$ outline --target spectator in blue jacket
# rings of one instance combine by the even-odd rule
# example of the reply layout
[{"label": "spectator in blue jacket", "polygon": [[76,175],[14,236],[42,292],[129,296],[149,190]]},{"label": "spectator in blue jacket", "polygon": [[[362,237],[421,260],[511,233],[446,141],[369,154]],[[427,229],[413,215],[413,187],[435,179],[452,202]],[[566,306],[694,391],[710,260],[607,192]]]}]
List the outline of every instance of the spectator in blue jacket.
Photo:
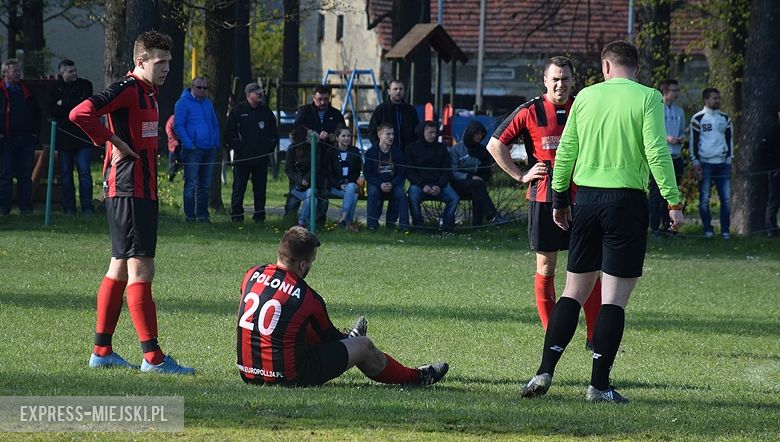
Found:
[{"label": "spectator in blue jacket", "polygon": [[384,200],[389,200],[386,216],[386,225],[395,224],[398,219],[401,232],[409,229],[409,216],[407,199],[404,188],[406,176],[404,167],[405,159],[403,152],[399,147],[393,145],[394,135],[394,129],[390,124],[382,123],[377,128],[379,142],[370,148],[365,155],[364,173],[367,183],[367,226],[369,230],[376,230],[383,210]]},{"label": "spectator in blue jacket", "polygon": [[190,88],[184,90],[180,98],[175,104],[174,119],[174,130],[181,144],[181,156],[184,169],[184,180],[183,205],[186,221],[191,222],[197,221],[204,222],[209,222],[209,214],[208,210],[209,192],[214,163],[220,142],[219,126],[213,105],[207,96],[208,85],[207,80],[201,77],[195,77],[192,81]]}]

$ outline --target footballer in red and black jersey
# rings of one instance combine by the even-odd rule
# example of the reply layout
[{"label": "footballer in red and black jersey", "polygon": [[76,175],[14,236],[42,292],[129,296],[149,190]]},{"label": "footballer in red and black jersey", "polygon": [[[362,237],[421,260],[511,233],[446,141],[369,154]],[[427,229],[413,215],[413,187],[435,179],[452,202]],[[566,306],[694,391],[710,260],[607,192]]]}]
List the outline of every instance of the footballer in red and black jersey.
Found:
[{"label": "footballer in red and black jersey", "polygon": [[527,151],[530,167],[540,161],[546,163],[549,172],[541,178],[532,182],[529,186],[527,193],[527,199],[531,201],[544,202],[552,202],[552,196],[551,182],[556,151],[569,113],[573,102],[573,96],[563,105],[556,105],[550,102],[545,95],[533,99],[519,106],[495,131],[492,137],[509,147],[515,139],[521,138]]},{"label": "footballer in red and black jersey", "polygon": [[237,365],[243,380],[254,383],[294,383],[305,375],[307,368],[307,353],[315,345],[344,339],[348,336],[336,329],[329,318],[323,298],[308,286],[304,280],[281,266],[268,264],[256,266],[248,270],[241,285],[241,299],[238,311],[237,338]]},{"label": "footballer in red and black jersey", "polygon": [[[158,146],[158,130],[159,116],[157,99],[158,93],[157,87],[146,82],[129,72],[125,77],[109,86],[106,90],[89,98],[74,108],[70,114],[70,119],[83,129],[97,146],[106,143],[106,151],[103,174],[103,185],[107,197],[130,197],[157,201],[156,158]],[[113,146],[108,140],[113,134],[125,142],[140,157],[134,158],[127,156],[115,165],[111,164]],[[104,126],[99,119],[102,115],[108,115],[109,127]]]}]

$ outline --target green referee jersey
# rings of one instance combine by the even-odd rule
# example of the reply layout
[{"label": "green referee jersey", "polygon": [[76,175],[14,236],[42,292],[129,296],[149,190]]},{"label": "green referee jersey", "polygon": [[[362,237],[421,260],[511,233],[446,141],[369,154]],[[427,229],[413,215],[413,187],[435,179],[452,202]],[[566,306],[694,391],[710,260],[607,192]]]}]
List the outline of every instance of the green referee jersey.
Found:
[{"label": "green referee jersey", "polygon": [[576,185],[599,188],[622,188],[648,190],[649,172],[653,174],[662,195],[671,204],[678,204],[680,199],[671,158],[667,145],[662,96],[660,92],[625,78],[616,78],[585,88],[575,98],[557,150],[553,174],[552,189],[557,192],[566,192],[572,180]]}]

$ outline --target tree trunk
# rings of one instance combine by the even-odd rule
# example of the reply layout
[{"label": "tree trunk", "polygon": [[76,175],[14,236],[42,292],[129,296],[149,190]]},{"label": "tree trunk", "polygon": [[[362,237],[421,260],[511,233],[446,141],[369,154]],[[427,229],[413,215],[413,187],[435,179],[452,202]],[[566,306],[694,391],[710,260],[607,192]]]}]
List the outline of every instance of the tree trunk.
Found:
[{"label": "tree trunk", "polygon": [[40,78],[44,73],[47,68],[45,65],[44,54],[45,42],[43,34],[43,0],[24,0],[22,7],[22,27],[24,58],[23,68],[25,78]]},{"label": "tree trunk", "polygon": [[[205,5],[206,10],[205,21],[205,37],[203,67],[203,75],[209,80],[210,94],[213,100],[220,128],[224,128],[228,108],[233,62],[233,48],[234,38],[232,30],[226,24],[232,25],[235,13],[233,4],[220,0],[206,0]],[[215,166],[211,185],[209,206],[216,211],[224,211],[224,206],[221,196],[221,168]],[[219,152],[225,152],[221,148]]]},{"label": "tree trunk", "polygon": [[238,90],[239,96],[243,91],[243,87],[248,83],[253,81],[253,73],[251,67],[251,61],[249,37],[250,0],[237,0],[235,6],[235,18],[236,26],[234,29],[234,46],[235,50],[234,57],[234,76],[238,78]]},{"label": "tree trunk", "polygon": [[763,230],[767,193],[767,174],[755,173],[763,170],[760,148],[760,141],[767,133],[777,118],[777,107],[780,102],[780,59],[775,55],[780,43],[780,3],[775,0],[754,0],[751,6],[748,39],[745,57],[745,67],[742,88],[742,97],[745,104],[742,110],[742,127],[751,129],[738,132],[740,149],[736,151],[733,200],[739,204],[734,204],[732,226],[738,234],[747,234]]},{"label": "tree trunk", "polygon": [[135,39],[144,32],[159,28],[159,21],[158,8],[157,4],[160,0],[125,0],[126,6],[125,27],[125,34],[123,37],[124,44],[123,49],[123,61],[125,66],[132,67],[134,63],[133,56],[133,47]]},{"label": "tree trunk", "polygon": [[8,0],[8,17],[7,40],[7,55],[2,59],[14,58],[16,57],[17,45],[17,38],[20,31],[20,18],[18,15],[19,0]]},{"label": "tree trunk", "polygon": [[170,71],[167,77],[164,87],[160,88],[160,95],[158,100],[160,117],[160,122],[164,125],[168,118],[173,112],[173,108],[183,89],[184,52],[185,36],[184,29],[186,25],[186,21],[182,4],[177,0],[159,0],[159,31],[170,36],[173,42],[172,57],[170,64]]},{"label": "tree trunk", "polygon": [[[297,83],[299,80],[299,68],[300,60],[299,47],[300,7],[299,0],[284,0],[284,28],[282,81],[289,83]],[[282,110],[293,111],[298,107],[298,93],[297,88],[286,87],[282,88],[281,101]]]},{"label": "tree trunk", "polygon": [[717,88],[720,92],[721,98],[721,109],[732,117],[735,133],[740,134],[741,87],[739,86],[743,76],[745,43],[745,37],[748,31],[745,11],[749,8],[750,0],[713,0],[705,3],[712,13],[704,22],[705,31],[704,40],[704,53],[709,65],[710,73],[710,79],[709,86]]},{"label": "tree trunk", "polygon": [[[414,73],[412,73],[412,62],[401,62],[398,77],[405,83],[407,99],[412,104],[425,102],[425,98],[430,95],[431,67],[429,46],[416,50],[413,56]],[[417,23],[421,23],[421,19],[425,18],[426,2],[419,0],[394,0],[392,12],[392,41],[394,45],[404,37]],[[427,18],[430,19],[430,8],[428,4],[427,13]]]},{"label": "tree trunk", "polygon": [[105,33],[105,43],[104,64],[105,68],[104,83],[105,88],[121,77],[127,72],[128,68],[123,59],[123,41],[125,34],[125,4],[124,0],[106,0],[105,5],[106,14]]},{"label": "tree trunk", "polygon": [[638,17],[639,25],[639,31],[637,35],[637,44],[640,55],[640,62],[639,81],[653,88],[662,81],[670,77],[670,33],[671,11],[671,0],[640,0],[639,5]]}]

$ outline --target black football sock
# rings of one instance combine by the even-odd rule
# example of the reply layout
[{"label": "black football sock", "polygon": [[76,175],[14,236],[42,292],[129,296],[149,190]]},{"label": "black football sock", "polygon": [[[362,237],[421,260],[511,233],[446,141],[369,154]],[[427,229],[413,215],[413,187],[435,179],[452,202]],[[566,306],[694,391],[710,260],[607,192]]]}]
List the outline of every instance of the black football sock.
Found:
[{"label": "black football sock", "polygon": [[597,389],[604,390],[609,387],[609,375],[622,339],[624,329],[625,311],[622,307],[611,304],[603,304],[598,317],[594,335],[593,344],[594,348],[591,381],[591,385]]},{"label": "black football sock", "polygon": [[546,332],[542,357],[542,361],[537,374],[548,373],[552,375],[557,364],[564,350],[572,338],[576,329],[578,321],[581,305],[576,300],[566,297],[561,297],[552,311]]}]

